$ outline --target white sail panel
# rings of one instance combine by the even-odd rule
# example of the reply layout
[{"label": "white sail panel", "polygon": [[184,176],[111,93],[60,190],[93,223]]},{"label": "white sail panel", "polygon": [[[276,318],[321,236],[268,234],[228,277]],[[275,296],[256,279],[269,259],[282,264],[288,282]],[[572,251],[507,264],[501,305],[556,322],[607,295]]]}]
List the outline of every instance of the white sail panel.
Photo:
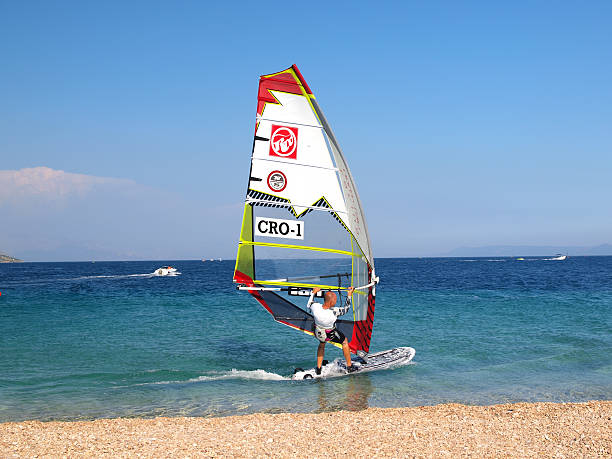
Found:
[{"label": "white sail panel", "polygon": [[[253,153],[253,159],[283,162],[281,163],[307,165],[324,168],[335,168],[333,161],[327,146],[322,128],[306,126],[280,120],[275,121],[263,120],[259,122],[256,134],[257,138],[262,140],[256,141]],[[289,141],[295,141],[295,145],[283,148],[280,142],[284,137]],[[275,141],[275,144],[270,144]]]},{"label": "white sail panel", "polygon": [[343,154],[332,130],[316,100],[311,101],[314,110],[323,127],[328,138],[334,160],[339,172],[340,180],[349,216],[349,225],[373,271],[374,269],[374,263],[369,234],[362,205],[353,179]]},{"label": "white sail panel", "polygon": [[313,168],[290,164],[281,164],[265,161],[253,161],[251,176],[262,181],[251,182],[251,188],[281,198],[289,200],[295,211],[296,216],[301,214],[309,207],[314,205],[323,197],[331,208],[342,214],[342,218],[346,219],[347,214],[342,194],[335,170]]},{"label": "white sail panel", "polygon": [[298,95],[274,90],[270,90],[270,92],[279,103],[270,103],[266,104],[262,113],[257,119],[259,121],[263,120],[276,121],[321,127],[321,125],[314,112],[309,102],[309,99],[302,94]]},{"label": "white sail panel", "polygon": [[346,220],[346,207],[332,158],[320,124],[307,97],[275,91],[270,91],[281,104],[268,103],[264,106],[262,114],[258,118],[256,134],[256,139],[252,157],[252,177],[262,182],[252,184],[252,188],[289,200],[294,206],[295,213],[299,215],[321,198],[325,198],[330,207],[344,214],[341,218]]}]

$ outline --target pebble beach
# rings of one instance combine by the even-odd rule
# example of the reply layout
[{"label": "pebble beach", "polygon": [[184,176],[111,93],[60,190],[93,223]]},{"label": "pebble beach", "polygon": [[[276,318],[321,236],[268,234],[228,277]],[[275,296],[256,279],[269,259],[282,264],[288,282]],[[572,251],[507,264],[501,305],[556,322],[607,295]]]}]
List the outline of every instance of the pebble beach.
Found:
[{"label": "pebble beach", "polygon": [[344,411],[309,414],[257,414],[238,416],[203,418],[123,418],[73,422],[47,422],[31,421],[0,424],[0,457],[181,457],[368,457],[612,457],[612,401],[592,401],[584,403],[526,403],[479,406],[452,404],[405,408],[370,408],[359,411]]}]

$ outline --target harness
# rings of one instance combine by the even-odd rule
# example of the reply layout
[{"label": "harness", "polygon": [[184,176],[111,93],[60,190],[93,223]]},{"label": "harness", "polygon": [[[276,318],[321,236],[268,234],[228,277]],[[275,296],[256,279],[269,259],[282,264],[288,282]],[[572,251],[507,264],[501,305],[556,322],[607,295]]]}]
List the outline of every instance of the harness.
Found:
[{"label": "harness", "polygon": [[328,333],[330,333],[334,331],[335,327],[331,328],[332,329],[325,328],[315,324],[314,334],[317,339],[321,342],[324,343],[330,340],[331,339],[328,335]]}]

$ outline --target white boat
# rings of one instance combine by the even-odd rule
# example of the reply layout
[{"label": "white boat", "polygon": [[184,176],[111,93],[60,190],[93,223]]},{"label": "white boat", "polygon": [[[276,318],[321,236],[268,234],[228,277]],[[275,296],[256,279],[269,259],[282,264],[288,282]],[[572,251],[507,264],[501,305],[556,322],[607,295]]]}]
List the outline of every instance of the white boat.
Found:
[{"label": "white boat", "polygon": [[567,259],[567,255],[558,254],[551,258],[550,259],[550,260],[559,261],[563,261]]},{"label": "white boat", "polygon": [[171,266],[164,266],[166,267],[161,267],[155,270],[154,273],[155,275],[160,276],[176,275],[178,273],[177,269]]}]

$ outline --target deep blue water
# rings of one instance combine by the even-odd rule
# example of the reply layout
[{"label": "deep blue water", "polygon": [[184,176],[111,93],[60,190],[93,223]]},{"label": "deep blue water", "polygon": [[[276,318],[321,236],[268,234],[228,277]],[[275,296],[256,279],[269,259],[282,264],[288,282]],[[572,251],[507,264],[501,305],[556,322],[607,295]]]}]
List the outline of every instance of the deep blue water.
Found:
[{"label": "deep blue water", "polygon": [[[291,381],[286,379],[296,367],[313,367],[317,342],[313,338],[276,323],[246,292],[237,292],[231,282],[234,261],[210,262],[191,261],[0,264],[0,421],[64,419],[68,420],[126,416],[209,416],[282,411],[315,412],[329,410],[423,405],[451,402],[479,404],[526,401],[581,401],[612,398],[612,257],[574,257],[563,262],[540,259],[376,259],[379,284],[371,352],[399,346],[413,346],[417,352],[414,363],[397,369],[316,381]],[[176,277],[156,277],[145,275],[169,262],[183,273]],[[341,350],[328,347],[327,357],[341,358]]]}]

